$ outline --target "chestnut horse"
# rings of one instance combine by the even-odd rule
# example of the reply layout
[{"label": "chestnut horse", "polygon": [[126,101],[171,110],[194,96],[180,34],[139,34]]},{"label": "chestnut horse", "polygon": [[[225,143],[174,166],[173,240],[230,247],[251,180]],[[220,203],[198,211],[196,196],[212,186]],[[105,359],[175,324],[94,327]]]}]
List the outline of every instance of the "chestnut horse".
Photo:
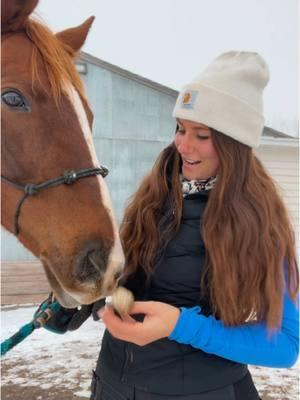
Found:
[{"label": "chestnut horse", "polygon": [[66,30],[54,35],[42,24],[29,17],[39,0],[2,0],[2,180],[2,224],[9,231],[15,234],[22,244],[41,260],[50,284],[59,302],[66,307],[74,307],[80,304],[89,304],[111,293],[116,287],[118,278],[124,266],[124,257],[108,191],[103,178],[105,171],[98,163],[91,135],[93,116],[84,93],[83,85],[74,65],[74,58],[84,42],[94,18],[90,18],[78,27]]}]

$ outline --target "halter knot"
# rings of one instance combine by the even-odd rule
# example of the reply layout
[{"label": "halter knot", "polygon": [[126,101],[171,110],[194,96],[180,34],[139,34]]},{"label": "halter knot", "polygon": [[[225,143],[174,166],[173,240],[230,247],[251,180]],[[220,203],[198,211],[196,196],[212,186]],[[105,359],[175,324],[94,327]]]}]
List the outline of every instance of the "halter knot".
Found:
[{"label": "halter knot", "polygon": [[27,195],[31,196],[35,195],[38,191],[37,185],[33,184],[26,184],[24,188],[24,190]]},{"label": "halter knot", "polygon": [[72,171],[64,171],[63,178],[64,176],[64,183],[68,185],[72,184],[73,183],[77,180],[77,175],[75,171],[71,170]]},{"label": "halter knot", "polygon": [[107,167],[103,166],[101,166],[102,172],[101,174],[104,179],[107,175],[108,175],[109,171]]}]

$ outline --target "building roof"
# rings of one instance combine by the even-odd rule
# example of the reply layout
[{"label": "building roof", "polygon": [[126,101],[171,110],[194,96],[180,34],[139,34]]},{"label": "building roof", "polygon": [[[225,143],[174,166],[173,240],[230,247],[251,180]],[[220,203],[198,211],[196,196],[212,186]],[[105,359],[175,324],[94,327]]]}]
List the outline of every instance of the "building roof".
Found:
[{"label": "building roof", "polygon": [[275,138],[290,139],[295,139],[295,137],[284,133],[274,129],[267,126],[265,126],[263,132],[263,136],[271,138]]},{"label": "building roof", "polygon": [[80,60],[89,63],[93,64],[105,69],[122,76],[126,78],[139,83],[146,86],[164,93],[173,97],[176,99],[178,95],[178,91],[177,91],[166,86],[160,84],[148,79],[112,64],[95,57],[85,52],[80,52]]}]

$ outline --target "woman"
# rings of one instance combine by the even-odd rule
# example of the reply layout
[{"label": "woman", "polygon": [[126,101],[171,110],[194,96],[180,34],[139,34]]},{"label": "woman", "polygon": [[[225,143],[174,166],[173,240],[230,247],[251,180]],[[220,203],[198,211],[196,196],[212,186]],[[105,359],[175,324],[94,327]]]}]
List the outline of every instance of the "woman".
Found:
[{"label": "woman", "polygon": [[267,65],[257,53],[231,51],[221,55],[208,66],[204,72],[184,88],[177,99],[174,111],[178,123],[174,142],[162,151],[149,175],[144,179],[125,212],[121,233],[127,262],[124,286],[133,292],[136,301],[129,318],[120,319],[108,305],[98,313],[107,327],[93,381],[91,398],[97,400],[116,399],[157,400],[161,399],[196,400],[255,400],[259,398],[246,364],[276,367],[290,367],[295,363],[298,353],[298,314],[295,302],[298,285],[298,279],[293,232],[286,210],[274,184],[252,151],[258,145],[264,124],[262,113],[262,92],[269,78]]}]

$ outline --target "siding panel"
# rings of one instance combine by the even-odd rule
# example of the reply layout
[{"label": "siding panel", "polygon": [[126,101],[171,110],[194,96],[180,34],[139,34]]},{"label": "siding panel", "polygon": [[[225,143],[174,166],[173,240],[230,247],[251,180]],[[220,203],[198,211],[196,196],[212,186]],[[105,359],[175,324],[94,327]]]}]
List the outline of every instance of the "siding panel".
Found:
[{"label": "siding panel", "polygon": [[255,151],[255,152],[271,176],[277,184],[280,192],[286,205],[297,237],[298,237],[299,227],[299,159],[298,148],[267,146],[262,146]]}]

